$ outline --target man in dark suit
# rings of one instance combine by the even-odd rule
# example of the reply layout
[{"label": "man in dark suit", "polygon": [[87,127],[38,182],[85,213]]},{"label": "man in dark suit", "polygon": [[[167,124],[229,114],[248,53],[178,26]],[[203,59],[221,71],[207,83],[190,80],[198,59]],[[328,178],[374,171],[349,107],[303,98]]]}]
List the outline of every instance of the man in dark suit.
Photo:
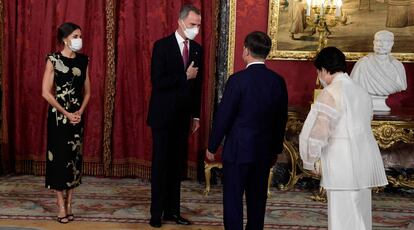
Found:
[{"label": "man in dark suit", "polygon": [[227,82],[224,94],[216,112],[206,156],[209,160],[214,160],[214,154],[225,136],[224,148],[222,153],[223,169],[223,191],[224,223],[225,229],[234,230],[243,230],[243,195],[245,192],[247,209],[247,222],[246,229],[255,230],[264,229],[264,218],[267,196],[267,185],[269,170],[275,162],[278,154],[282,152],[285,129],[287,118],[287,91],[284,79],[276,73],[267,68],[263,63],[270,51],[271,45],[271,40],[264,32],[252,32],[245,39],[244,44],[243,59],[247,65],[246,69],[230,76]]},{"label": "man in dark suit", "polygon": [[192,40],[198,33],[201,23],[200,11],[192,5],[185,5],[181,9],[176,32],[155,42],[152,55],[151,72],[152,91],[147,122],[152,131],[153,145],[151,180],[151,216],[150,225],[154,227],[161,227],[161,218],[174,221],[178,224],[189,225],[189,221],[180,216],[180,196],[181,174],[187,156],[188,138],[191,122],[193,134],[199,127],[201,89],[202,77],[201,79],[202,50],[200,45]]}]

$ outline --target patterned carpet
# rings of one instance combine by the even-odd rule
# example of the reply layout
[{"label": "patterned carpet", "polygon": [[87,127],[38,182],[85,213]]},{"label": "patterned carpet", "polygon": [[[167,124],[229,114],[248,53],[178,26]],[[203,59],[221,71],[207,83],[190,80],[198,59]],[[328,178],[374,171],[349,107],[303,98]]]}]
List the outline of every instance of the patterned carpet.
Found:
[{"label": "patterned carpet", "polygon": [[[84,177],[82,185],[76,190],[75,195],[74,213],[76,214],[77,221],[66,225],[64,229],[90,229],[92,225],[97,229],[149,229],[147,224],[149,217],[150,195],[150,187],[147,182],[136,179],[119,179],[88,177]],[[36,222],[55,225],[55,216],[56,208],[54,192],[44,188],[44,177],[24,176],[10,176],[0,177],[0,229],[16,226],[39,229],[50,229],[48,228],[37,228]],[[327,229],[326,204],[315,202],[309,199],[311,192],[295,191],[283,192],[272,188],[272,197],[268,200],[265,224],[265,229],[305,229],[310,230]],[[222,229],[222,215],[221,186],[213,186],[210,196],[206,198],[202,195],[203,185],[196,182],[184,181],[182,188],[182,215],[190,219],[193,223],[192,227],[186,228],[180,228],[176,225],[166,225],[166,229]],[[396,194],[382,193],[373,195],[373,217],[374,229],[414,229],[414,194]],[[81,227],[82,224],[90,227]],[[22,221],[26,225],[20,225]]]}]

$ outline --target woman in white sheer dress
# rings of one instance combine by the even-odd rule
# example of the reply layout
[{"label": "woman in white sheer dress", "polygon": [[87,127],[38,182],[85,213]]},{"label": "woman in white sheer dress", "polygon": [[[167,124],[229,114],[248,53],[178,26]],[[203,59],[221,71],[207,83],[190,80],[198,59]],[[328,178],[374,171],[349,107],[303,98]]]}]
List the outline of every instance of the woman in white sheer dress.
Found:
[{"label": "woman in white sheer dress", "polygon": [[367,92],[350,78],[346,72],[345,56],[340,50],[334,47],[326,47],[317,56],[314,64],[317,69],[318,77],[324,88],[312,106],[299,137],[300,143],[300,153],[304,168],[320,174],[319,167],[315,167],[315,163],[320,159],[322,168],[321,186],[326,189],[328,197],[328,229],[333,230],[365,230],[372,229],[371,196],[371,188],[388,185],[382,160],[378,146],[371,130],[372,110],[371,98]]}]

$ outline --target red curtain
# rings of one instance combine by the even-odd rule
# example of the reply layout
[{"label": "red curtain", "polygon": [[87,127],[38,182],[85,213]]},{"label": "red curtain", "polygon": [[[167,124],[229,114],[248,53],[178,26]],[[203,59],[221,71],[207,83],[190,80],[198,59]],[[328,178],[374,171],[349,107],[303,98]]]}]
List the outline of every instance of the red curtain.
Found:
[{"label": "red curtain", "polygon": [[[81,26],[83,34],[84,44],[83,52],[89,56],[91,61],[89,66],[92,89],[92,95],[85,120],[84,159],[93,165],[102,161],[102,153],[103,95],[106,60],[105,29],[105,6],[104,1],[75,0],[64,0],[48,1],[40,0],[25,0],[11,1],[3,1],[5,18],[4,31],[3,69],[2,76],[4,102],[3,107],[4,130],[3,167],[8,171],[15,171],[19,173],[29,173],[42,174],[44,170],[44,165],[46,146],[46,121],[47,103],[41,96],[41,87],[46,54],[50,52],[59,51],[56,39],[56,28],[65,21],[71,21]],[[89,166],[86,170],[93,170]]]},{"label": "red curtain", "polygon": [[[190,176],[194,178],[198,159],[206,145],[210,120],[210,114],[213,97],[215,42],[215,13],[216,1],[206,0],[183,1],[179,0],[105,0],[96,1],[84,0],[11,0],[4,2],[5,14],[3,62],[3,119],[3,153],[1,157],[5,169],[22,173],[43,174],[46,144],[46,119],[47,103],[41,96],[41,85],[46,53],[60,50],[56,41],[56,30],[58,25],[66,21],[74,22],[82,27],[84,46],[83,52],[91,58],[89,66],[92,90],[92,96],[85,115],[85,132],[83,149],[84,159],[84,174],[95,175],[104,175],[104,165],[110,165],[109,173],[105,171],[106,175],[119,176],[137,176],[148,179],[152,150],[151,132],[146,123],[148,104],[151,89],[150,78],[150,60],[153,43],[158,39],[175,31],[177,27],[178,12],[183,3],[192,3],[202,10],[202,24],[201,33],[196,40],[203,45],[205,55],[204,68],[201,126],[200,132],[190,137],[189,166]],[[104,119],[104,114],[113,112],[105,110],[104,102],[109,97],[115,97],[113,120]],[[108,142],[103,141],[104,133],[112,132],[110,158],[104,157],[104,147]],[[107,26],[112,25],[108,20],[115,21],[114,35],[116,41],[106,40],[108,33]],[[115,76],[110,76],[111,65],[106,66],[113,50],[115,57]],[[113,88],[111,84],[105,85],[105,79],[111,79],[115,77],[115,84]],[[105,2],[115,3],[113,8],[107,6]],[[112,125],[112,129],[104,130],[108,123]],[[114,17],[109,13],[113,9]]]},{"label": "red curtain", "polygon": [[167,1],[159,0],[145,1],[123,0],[117,2],[117,42],[116,89],[113,134],[113,163],[114,175],[119,176],[136,175],[149,178],[152,149],[151,133],[146,121],[150,92],[151,94],[150,67],[152,46],[155,41],[174,32],[177,28],[178,13],[183,3],[191,3],[201,9],[202,15],[202,26],[200,35],[195,39],[203,45],[204,55],[203,102],[201,120],[201,128],[198,133],[190,137],[189,160],[189,176],[195,178],[196,164],[200,153],[205,147],[205,141],[209,127],[209,114],[211,101],[213,97],[211,93],[214,89],[212,85],[214,70],[213,60],[209,57],[215,57],[214,51],[215,47],[213,29],[215,1],[207,0],[184,1],[180,0],[171,0]]}]

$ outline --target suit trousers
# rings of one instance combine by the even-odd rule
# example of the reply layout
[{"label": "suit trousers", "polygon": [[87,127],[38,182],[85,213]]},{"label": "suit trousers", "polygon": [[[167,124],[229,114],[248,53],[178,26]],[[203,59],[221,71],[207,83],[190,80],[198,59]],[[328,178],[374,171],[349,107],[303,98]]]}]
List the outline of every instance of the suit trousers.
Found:
[{"label": "suit trousers", "polygon": [[226,230],[243,230],[243,194],[245,194],[247,211],[247,220],[246,229],[253,230],[258,230],[263,229],[267,196],[267,187],[269,172],[271,165],[271,161],[263,161],[239,164],[223,162],[223,198],[224,220],[224,225]]},{"label": "suit trousers", "polygon": [[188,133],[189,127],[188,126],[179,126],[168,128],[164,128],[160,129],[152,128],[153,148],[151,178],[151,217],[157,219],[167,215],[180,215],[180,191],[184,159],[187,159],[188,139]]}]

